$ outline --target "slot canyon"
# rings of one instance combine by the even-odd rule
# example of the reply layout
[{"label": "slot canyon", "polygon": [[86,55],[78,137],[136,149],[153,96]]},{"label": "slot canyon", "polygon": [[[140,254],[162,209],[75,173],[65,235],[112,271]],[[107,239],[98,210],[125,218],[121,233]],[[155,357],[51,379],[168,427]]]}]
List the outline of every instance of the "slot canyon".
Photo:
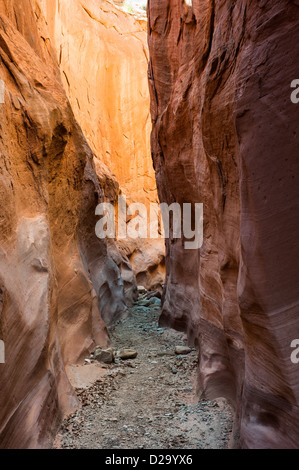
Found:
[{"label": "slot canyon", "polygon": [[[293,349],[299,346],[299,183],[299,160],[298,105],[291,98],[293,80],[299,81],[299,66],[296,60],[299,41],[299,2],[295,0],[147,0],[0,0],[0,449],[152,449],[295,449],[299,447],[299,363]],[[115,215],[121,213],[120,198],[125,198],[127,227],[135,220],[138,203],[149,212],[153,206],[191,205],[192,228],[196,225],[194,205],[203,205],[203,241],[200,248],[187,249],[188,235],[176,236],[174,216],[170,218],[169,236],[163,237],[161,217],[157,217],[158,237],[98,237],[99,205],[112,207]]]}]

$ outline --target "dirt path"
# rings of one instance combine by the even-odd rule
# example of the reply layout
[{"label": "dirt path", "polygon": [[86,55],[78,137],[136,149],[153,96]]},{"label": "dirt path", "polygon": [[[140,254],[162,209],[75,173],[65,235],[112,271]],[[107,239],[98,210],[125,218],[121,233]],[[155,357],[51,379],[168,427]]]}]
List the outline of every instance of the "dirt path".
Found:
[{"label": "dirt path", "polygon": [[64,448],[143,449],[167,449],[226,448],[232,427],[232,414],[230,408],[222,401],[197,401],[195,394],[196,385],[195,380],[197,361],[197,355],[195,351],[185,356],[176,356],[174,347],[187,344],[185,335],[158,326],[159,306],[144,307],[139,303],[131,309],[132,314],[129,318],[118,323],[110,332],[113,345],[118,349],[133,348],[139,353],[136,359],[117,363],[108,366],[103,376],[87,389],[76,389],[83,407],[64,422],[56,439],[55,447]]}]

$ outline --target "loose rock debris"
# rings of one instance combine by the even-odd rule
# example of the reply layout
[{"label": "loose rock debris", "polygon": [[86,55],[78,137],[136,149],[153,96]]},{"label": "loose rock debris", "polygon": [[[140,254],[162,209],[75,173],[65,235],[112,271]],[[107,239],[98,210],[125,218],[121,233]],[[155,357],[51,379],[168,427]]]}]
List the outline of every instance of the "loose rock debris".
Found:
[{"label": "loose rock debris", "polygon": [[[76,413],[68,417],[63,423],[56,438],[54,448],[102,449],[166,449],[227,448],[232,430],[232,410],[224,400],[211,401],[199,400],[196,395],[197,352],[188,347],[185,335],[166,328],[160,328],[158,322],[161,301],[156,303],[158,299],[148,305],[144,305],[147,293],[139,289],[144,294],[134,306],[129,317],[117,323],[110,331],[112,346],[108,351],[112,354],[112,363],[108,353],[106,363],[100,366],[106,367],[105,374],[89,388],[77,388],[76,391],[82,406]],[[94,353],[84,367],[91,367],[100,358],[100,351],[98,347]]]}]

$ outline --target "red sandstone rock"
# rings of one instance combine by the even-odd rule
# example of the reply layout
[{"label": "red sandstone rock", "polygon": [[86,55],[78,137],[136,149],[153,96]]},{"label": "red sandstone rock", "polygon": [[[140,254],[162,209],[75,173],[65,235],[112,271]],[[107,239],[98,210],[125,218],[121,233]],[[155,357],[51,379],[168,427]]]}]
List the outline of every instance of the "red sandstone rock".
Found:
[{"label": "red sandstone rock", "polygon": [[299,336],[298,311],[299,236],[298,207],[299,200],[298,109],[290,100],[292,80],[299,76],[297,61],[299,8],[296,2],[230,0],[223,2],[193,0],[191,7],[180,0],[149,0],[149,25],[151,110],[153,123],[152,144],[160,200],[167,202],[204,202],[204,245],[199,252],[184,251],[181,240],[167,241],[167,279],[161,323],[188,331],[190,339],[200,348],[200,380],[203,391],[210,397],[225,396],[236,405],[236,433],[240,432],[240,445],[245,448],[297,448],[299,439],[299,392],[298,367],[290,362],[290,342]]},{"label": "red sandstone rock", "polygon": [[30,1],[0,0],[0,76],[5,84],[5,104],[0,104],[0,199],[0,338],[5,342],[6,364],[1,364],[0,399],[0,447],[5,448],[38,448],[48,445],[62,416],[75,408],[78,404],[65,371],[65,365],[82,362],[95,345],[107,346],[108,341],[107,331],[101,316],[109,322],[126,312],[122,281],[119,270],[107,253],[107,246],[95,237],[95,207],[102,199],[102,193],[93,163],[93,155],[76,121],[60,81],[59,70],[54,60],[49,42],[41,39],[41,16],[38,31]]}]

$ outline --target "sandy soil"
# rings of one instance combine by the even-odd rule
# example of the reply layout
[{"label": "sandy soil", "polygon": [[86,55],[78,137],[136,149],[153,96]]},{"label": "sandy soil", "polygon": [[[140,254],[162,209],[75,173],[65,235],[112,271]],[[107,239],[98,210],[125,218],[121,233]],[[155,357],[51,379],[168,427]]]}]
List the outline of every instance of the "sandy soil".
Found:
[{"label": "sandy soil", "polygon": [[[76,375],[77,393],[83,407],[65,420],[56,438],[54,448],[105,449],[185,449],[209,448],[219,449],[227,447],[232,428],[232,411],[224,400],[213,401],[197,400],[196,395],[196,383],[197,353],[193,350],[189,355],[179,356],[175,355],[175,346],[186,345],[185,335],[169,329],[159,328],[158,319],[160,312],[160,306],[143,307],[140,301],[131,310],[131,316],[120,322],[110,331],[112,344],[116,349],[133,348],[139,353],[136,359],[127,361],[116,360],[117,363],[107,366],[91,364],[86,364],[80,388],[80,376]],[[89,368],[92,368],[93,384],[85,381]],[[94,374],[95,367],[99,367],[99,374]]]}]

